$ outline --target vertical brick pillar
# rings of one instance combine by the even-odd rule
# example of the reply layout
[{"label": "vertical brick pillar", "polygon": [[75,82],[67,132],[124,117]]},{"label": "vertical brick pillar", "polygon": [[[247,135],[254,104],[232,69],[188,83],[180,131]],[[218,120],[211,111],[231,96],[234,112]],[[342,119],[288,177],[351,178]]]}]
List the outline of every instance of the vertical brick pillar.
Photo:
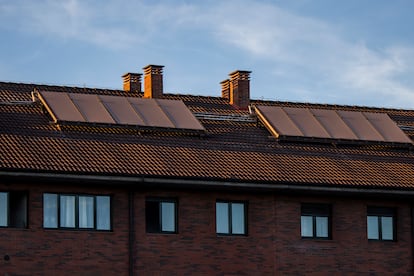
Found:
[{"label": "vertical brick pillar", "polygon": [[242,71],[238,70],[229,74],[230,78],[230,96],[229,103],[240,109],[247,109],[250,103],[250,71]]},{"label": "vertical brick pillar", "polygon": [[144,72],[144,97],[147,98],[161,98],[163,94],[163,67],[165,66],[155,65],[147,65],[147,66],[143,68]]},{"label": "vertical brick pillar", "polygon": [[123,90],[127,92],[135,92],[140,93],[141,91],[141,78],[142,74],[136,73],[127,73],[122,76],[123,80]]}]

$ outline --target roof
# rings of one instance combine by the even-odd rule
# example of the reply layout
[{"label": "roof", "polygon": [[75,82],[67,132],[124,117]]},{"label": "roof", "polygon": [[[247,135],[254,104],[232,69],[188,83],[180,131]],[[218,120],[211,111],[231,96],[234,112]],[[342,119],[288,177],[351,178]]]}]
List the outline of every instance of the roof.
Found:
[{"label": "roof", "polygon": [[[135,129],[119,127],[115,128],[92,125],[71,125],[64,128],[58,128],[40,102],[30,104],[32,90],[134,97],[141,97],[141,94],[116,90],[15,83],[0,82],[0,172],[42,172],[54,174],[93,175],[103,175],[131,177],[150,177],[239,182],[275,185],[283,184],[324,186],[329,187],[354,187],[414,190],[414,158],[411,148],[394,146],[387,144],[368,144],[346,145],[330,143],[310,143],[303,141],[293,141],[281,142],[271,135],[264,125],[246,110],[239,110],[230,105],[225,98],[187,95],[164,94],[164,99],[181,100],[198,119],[206,131],[206,135],[182,135],[176,132],[160,131],[142,131]],[[414,110],[406,110],[349,106],[251,100],[252,105],[321,109],[385,113],[413,140],[414,136]]]}]

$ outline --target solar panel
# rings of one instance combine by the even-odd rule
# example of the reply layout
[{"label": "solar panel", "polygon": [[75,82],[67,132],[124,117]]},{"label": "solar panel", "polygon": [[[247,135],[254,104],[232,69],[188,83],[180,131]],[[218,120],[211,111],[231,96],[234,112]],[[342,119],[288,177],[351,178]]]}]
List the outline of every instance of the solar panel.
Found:
[{"label": "solar panel", "polygon": [[114,124],[115,122],[97,95],[87,94],[68,94],[70,99],[76,106],[82,114],[84,118],[85,118],[87,122],[95,123]]},{"label": "solar panel", "polygon": [[107,110],[118,124],[130,125],[145,126],[143,119],[139,116],[130,103],[126,97],[116,97],[112,96],[102,95],[100,97]]},{"label": "solar panel", "polygon": [[325,129],[330,136],[330,137],[334,139],[338,139],[357,140],[358,138],[335,111],[331,110],[315,109],[310,110],[315,117]]},{"label": "solar panel", "polygon": [[146,126],[155,127],[174,128],[174,126],[161,108],[156,99],[129,98],[129,101],[137,113],[143,120]]},{"label": "solar panel", "polygon": [[187,130],[201,132],[205,132],[204,128],[182,101],[161,99],[145,99],[133,97],[125,97],[104,95],[69,93],[40,91],[38,94],[41,101],[53,119],[56,124],[100,124],[112,126],[129,126],[145,128],[155,128],[175,130]]},{"label": "solar panel", "polygon": [[330,138],[329,134],[323,127],[317,119],[312,114],[309,109],[290,108],[288,107],[283,109],[300,130],[302,134],[301,136],[311,137]]},{"label": "solar panel", "polygon": [[85,119],[76,106],[71,100],[68,94],[66,93],[42,92],[41,96],[48,99],[48,105],[44,105],[54,120],[55,122],[60,121],[72,121],[85,122]]},{"label": "solar panel", "polygon": [[391,120],[387,114],[379,113],[364,113],[365,116],[369,121],[384,138],[387,141],[407,141],[405,142],[410,143],[412,142],[408,136],[396,125],[394,121]]},{"label": "solar panel", "polygon": [[337,112],[341,118],[349,127],[358,138],[359,140],[374,141],[385,141],[385,140],[371,123],[367,119],[362,112],[347,111],[343,111],[339,110]]},{"label": "solar panel", "polygon": [[185,105],[182,101],[173,101],[169,100],[159,99],[157,101],[166,115],[168,116],[170,120],[176,128],[191,129],[198,128],[200,124],[196,118],[191,112]]},{"label": "solar panel", "polygon": [[331,110],[269,106],[263,106],[257,105],[255,109],[257,116],[275,137],[284,140],[295,139],[293,140],[303,139],[307,141],[315,140],[316,141],[324,140],[342,142],[374,142],[402,144],[408,144],[412,145],[412,141],[396,124],[387,114],[383,113],[360,112],[354,111]]}]

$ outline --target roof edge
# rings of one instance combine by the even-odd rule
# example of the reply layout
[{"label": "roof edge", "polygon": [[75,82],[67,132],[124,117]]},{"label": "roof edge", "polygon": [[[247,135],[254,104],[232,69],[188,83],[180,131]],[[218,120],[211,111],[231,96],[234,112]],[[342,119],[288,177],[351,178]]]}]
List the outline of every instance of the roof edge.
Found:
[{"label": "roof edge", "polygon": [[347,196],[365,196],[409,198],[414,198],[414,189],[395,189],[373,188],[344,187],[332,186],[323,186],[308,184],[280,183],[264,183],[240,182],[213,180],[151,177],[145,176],[127,176],[72,174],[49,173],[5,171],[0,171],[0,177],[4,177],[4,179],[19,179],[20,182],[23,178],[37,181],[42,180],[65,181],[71,183],[81,183],[102,184],[106,182],[110,185],[119,185],[128,186],[140,184],[144,187],[150,186],[155,188],[159,187],[168,188],[184,188],[201,189],[205,188],[212,189],[233,190],[235,189],[262,192],[271,191],[276,192],[295,193],[299,192],[309,194],[333,194]]}]

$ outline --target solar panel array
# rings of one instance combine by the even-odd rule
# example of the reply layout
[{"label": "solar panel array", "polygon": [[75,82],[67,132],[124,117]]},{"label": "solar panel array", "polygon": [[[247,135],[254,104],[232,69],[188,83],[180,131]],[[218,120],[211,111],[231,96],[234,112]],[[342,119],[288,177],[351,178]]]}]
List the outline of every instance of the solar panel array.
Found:
[{"label": "solar panel array", "polygon": [[411,140],[386,113],[381,113],[349,111],[301,108],[268,106],[260,106],[255,106],[256,114],[263,123],[274,136],[282,140],[297,139],[309,140],[313,139],[317,140],[326,139],[330,141],[334,140],[340,142],[377,142],[401,144],[412,144]]},{"label": "solar panel array", "polygon": [[131,126],[141,128],[158,128],[174,130],[187,130],[201,132],[206,131],[200,123],[183,102],[178,100],[154,99],[146,99],[140,98],[90,94],[64,93],[60,92],[40,91],[39,98],[48,111],[56,124],[94,124]]}]

